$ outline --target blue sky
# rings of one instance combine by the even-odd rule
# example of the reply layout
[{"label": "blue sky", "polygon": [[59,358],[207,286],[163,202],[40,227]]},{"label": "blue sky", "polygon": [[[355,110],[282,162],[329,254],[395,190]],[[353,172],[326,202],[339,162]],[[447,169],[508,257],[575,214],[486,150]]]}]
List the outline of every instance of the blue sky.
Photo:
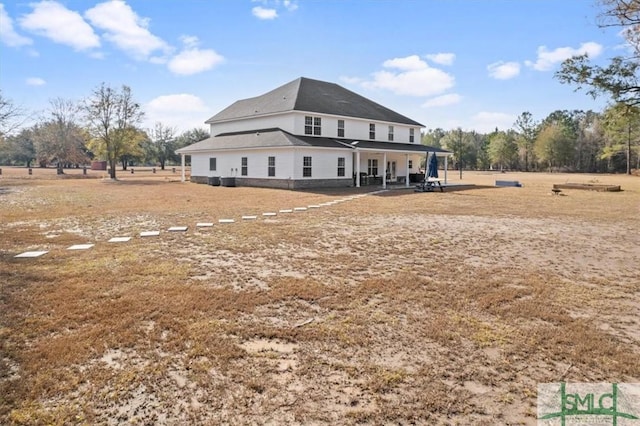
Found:
[{"label": "blue sky", "polygon": [[592,0],[163,0],[80,0],[12,1],[0,0],[0,87],[4,96],[32,111],[44,111],[53,97],[81,100],[103,81],[114,86],[129,85],[146,112],[145,128],[158,121],[182,131],[192,127],[204,127],[205,120],[238,99],[256,96],[302,76],[339,84],[424,124],[426,128],[456,128],[486,132],[496,128],[510,128],[518,114],[529,110],[538,121],[556,109],[602,110],[607,99],[593,99],[558,82],[553,76],[561,61],[573,54],[586,52],[604,64],[610,57],[622,54],[623,41],[616,28],[602,29],[597,26],[598,7]]}]

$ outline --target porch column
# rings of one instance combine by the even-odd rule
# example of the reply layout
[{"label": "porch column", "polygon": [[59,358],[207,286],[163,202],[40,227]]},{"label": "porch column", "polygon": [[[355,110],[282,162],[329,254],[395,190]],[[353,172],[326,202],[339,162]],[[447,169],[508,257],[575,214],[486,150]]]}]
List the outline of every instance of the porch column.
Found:
[{"label": "porch column", "polygon": [[383,154],[383,179],[382,181],[383,185],[383,189],[386,189],[386,183],[387,165],[387,156],[385,151]]},{"label": "porch column", "polygon": [[409,154],[405,154],[406,160],[405,168],[406,172],[405,179],[405,185],[408,189],[409,185]]},{"label": "porch column", "polygon": [[447,184],[447,179],[448,161],[448,156],[445,156],[444,159],[444,183]]},{"label": "porch column", "polygon": [[181,154],[181,182],[185,182],[185,154]]},{"label": "porch column", "polygon": [[356,149],[356,187],[359,188],[361,183],[360,180],[360,151]]}]

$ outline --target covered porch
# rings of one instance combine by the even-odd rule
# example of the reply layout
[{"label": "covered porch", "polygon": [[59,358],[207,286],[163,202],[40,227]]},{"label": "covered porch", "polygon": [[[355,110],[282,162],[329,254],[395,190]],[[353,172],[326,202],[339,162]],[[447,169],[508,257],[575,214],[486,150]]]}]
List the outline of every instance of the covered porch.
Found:
[{"label": "covered porch", "polygon": [[370,185],[382,186],[385,190],[389,186],[410,188],[409,187],[424,180],[426,170],[421,169],[422,164],[426,168],[430,156],[435,155],[438,160],[438,164],[444,168],[443,177],[445,186],[447,181],[448,157],[453,154],[448,151],[423,145],[386,142],[362,141],[355,141],[350,144],[354,148],[353,155],[354,185],[358,187]]}]

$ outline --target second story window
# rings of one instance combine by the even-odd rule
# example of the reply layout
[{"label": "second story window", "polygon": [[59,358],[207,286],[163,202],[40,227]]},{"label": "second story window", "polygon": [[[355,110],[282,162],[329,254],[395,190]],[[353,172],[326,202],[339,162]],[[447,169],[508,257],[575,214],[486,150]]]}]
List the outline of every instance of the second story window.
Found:
[{"label": "second story window", "polygon": [[388,139],[389,141],[393,141],[394,139],[394,127],[392,126],[388,126]]},{"label": "second story window", "polygon": [[409,141],[410,143],[414,143],[415,139],[414,135],[415,131],[415,129],[414,128],[410,128],[409,131]]},{"label": "second story window", "polygon": [[337,131],[337,136],[340,137],[344,137],[345,135],[345,124],[344,120],[338,120]]},{"label": "second story window", "polygon": [[369,126],[369,139],[371,140],[375,140],[376,136],[375,135],[375,125],[374,123],[370,123]]},{"label": "second story window", "polygon": [[321,117],[305,116],[305,135],[317,135],[317,136],[321,135]]}]

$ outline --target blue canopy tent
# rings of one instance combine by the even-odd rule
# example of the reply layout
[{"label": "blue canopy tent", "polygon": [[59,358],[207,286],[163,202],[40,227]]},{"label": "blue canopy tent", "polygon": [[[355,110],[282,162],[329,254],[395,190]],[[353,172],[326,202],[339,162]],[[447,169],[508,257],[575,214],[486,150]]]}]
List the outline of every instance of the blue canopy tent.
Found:
[{"label": "blue canopy tent", "polygon": [[438,177],[438,163],[437,156],[434,150],[428,158],[427,165],[427,172],[424,180],[421,184],[416,187],[415,192],[430,192],[434,191],[436,184],[439,188],[441,192],[444,192],[443,188]]}]

